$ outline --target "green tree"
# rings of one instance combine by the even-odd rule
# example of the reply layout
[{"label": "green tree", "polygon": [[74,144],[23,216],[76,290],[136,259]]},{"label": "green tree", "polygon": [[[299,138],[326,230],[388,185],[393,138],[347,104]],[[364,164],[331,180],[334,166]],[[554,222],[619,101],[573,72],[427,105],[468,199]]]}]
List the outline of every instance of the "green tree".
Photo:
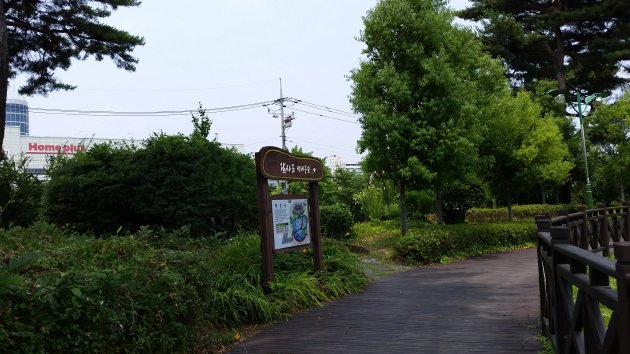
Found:
[{"label": "green tree", "polygon": [[54,75],[56,69],[67,70],[71,65],[73,60],[84,60],[92,56],[98,61],[109,56],[118,67],[132,72],[138,60],[130,54],[136,46],[144,44],[144,39],[102,23],[101,20],[110,16],[112,11],[120,7],[131,7],[140,5],[139,0],[59,0],[53,1],[31,0],[26,1],[6,0],[0,2],[0,143],[3,143],[7,89],[9,80],[21,73],[28,75],[27,83],[19,89],[19,94],[44,94],[56,90],[67,90],[75,88],[58,80]]},{"label": "green tree", "polygon": [[630,36],[630,3],[626,0],[583,0],[577,1],[559,0],[551,1],[529,0],[471,0],[472,6],[459,12],[459,16],[469,20],[477,21],[481,26],[480,35],[488,50],[495,56],[502,58],[508,69],[508,75],[516,85],[530,85],[541,79],[552,79],[557,81],[557,87],[562,90],[575,87],[584,89],[588,92],[610,91],[629,80],[617,74],[621,71],[627,73],[627,66],[623,63],[630,58],[630,52],[627,48],[627,41]]},{"label": "green tree", "polygon": [[376,172],[398,184],[402,234],[407,232],[406,188],[410,184],[430,183],[436,195],[436,213],[438,220],[442,223],[441,191],[444,184],[472,168],[476,154],[476,145],[480,138],[476,126],[495,92],[505,91],[506,86],[501,65],[482,53],[480,44],[471,32],[452,25],[453,15],[446,9],[444,0],[383,0],[364,17],[365,28],[359,39],[368,47],[363,51],[367,58],[351,74],[353,89],[350,100],[356,112],[361,113],[362,135],[358,143],[361,152],[369,151],[364,163],[369,172]]},{"label": "green tree", "polygon": [[602,105],[595,110],[587,117],[586,122],[589,129],[588,133],[591,143],[596,146],[602,156],[598,161],[604,160],[605,161],[600,168],[604,170],[600,173],[608,181],[613,180],[619,189],[619,194],[621,201],[625,201],[625,181],[630,170],[630,92],[626,91],[622,97],[613,104]]},{"label": "green tree", "polygon": [[573,166],[569,158],[568,148],[563,142],[561,134],[552,116],[547,115],[541,119],[541,107],[532,101],[529,95],[525,92],[519,92],[515,98],[507,94],[496,103],[490,107],[491,111],[485,125],[485,138],[481,146],[481,151],[487,162],[484,166],[484,175],[494,196],[505,198],[508,208],[508,220],[512,219],[512,199],[515,194],[537,186],[543,186],[547,184],[558,185],[564,182]]}]

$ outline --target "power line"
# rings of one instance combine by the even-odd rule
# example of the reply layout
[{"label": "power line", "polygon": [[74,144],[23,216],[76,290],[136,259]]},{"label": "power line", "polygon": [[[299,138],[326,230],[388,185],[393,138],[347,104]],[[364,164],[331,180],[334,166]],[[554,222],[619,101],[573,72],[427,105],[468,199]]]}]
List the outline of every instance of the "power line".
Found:
[{"label": "power line", "polygon": [[356,124],[360,124],[359,122],[355,121],[348,120],[340,118],[330,116],[317,113],[303,110],[293,107],[292,108],[293,110],[308,114],[314,115],[317,116],[324,118],[340,121],[350,123]]},{"label": "power line", "polygon": [[[175,110],[153,111],[113,111],[62,109],[53,109],[47,108],[29,107],[29,113],[50,114],[76,115],[95,116],[167,116],[188,115],[198,111],[196,109],[190,110]],[[211,108],[204,108],[205,111],[209,113],[220,113],[262,107],[275,101],[261,101],[263,102],[258,102],[240,105]]]},{"label": "power line", "polygon": [[313,103],[299,99],[292,98],[292,101],[298,104],[301,104],[316,109],[328,111],[328,112],[358,118],[360,118],[360,116],[350,112],[339,109],[329,107]]},{"label": "power line", "polygon": [[344,149],[340,149],[339,147],[328,145],[326,145],[297,138],[292,138],[294,139],[298,139],[299,141],[292,140],[288,140],[294,143],[299,144],[305,143],[317,148],[323,148],[330,151],[337,152],[341,152],[345,154],[350,154],[350,153],[358,156],[362,156],[359,154],[355,152],[357,151],[350,152],[350,150]]}]

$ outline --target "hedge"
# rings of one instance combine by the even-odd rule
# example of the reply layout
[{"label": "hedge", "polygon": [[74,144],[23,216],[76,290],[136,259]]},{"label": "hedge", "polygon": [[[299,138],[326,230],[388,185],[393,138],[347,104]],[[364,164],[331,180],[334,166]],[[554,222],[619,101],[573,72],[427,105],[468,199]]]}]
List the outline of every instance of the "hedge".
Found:
[{"label": "hedge", "polygon": [[394,257],[408,264],[427,264],[439,262],[453,258],[460,258],[468,256],[479,255],[496,251],[518,247],[523,247],[535,242],[535,230],[534,223],[505,223],[501,224],[488,224],[468,225],[464,224],[454,225],[427,225],[422,228],[413,230],[399,240],[394,247]]},{"label": "hedge", "polygon": [[[535,215],[545,214],[549,214],[552,216],[557,216],[563,210],[578,210],[582,206],[576,205],[571,205],[567,204],[563,205],[533,204],[529,205],[513,205],[512,209],[513,213],[513,220],[534,219]],[[507,221],[507,207],[503,207],[501,208],[471,208],[466,213],[466,223],[477,223],[503,221]]]}]

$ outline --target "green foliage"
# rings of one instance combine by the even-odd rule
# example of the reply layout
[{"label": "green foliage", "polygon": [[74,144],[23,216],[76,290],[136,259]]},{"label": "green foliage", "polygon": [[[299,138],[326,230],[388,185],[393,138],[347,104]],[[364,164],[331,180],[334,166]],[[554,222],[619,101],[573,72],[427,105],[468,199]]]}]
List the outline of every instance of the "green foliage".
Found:
[{"label": "green foliage", "polygon": [[611,91],[627,81],[627,77],[619,73],[627,73],[627,68],[622,65],[624,61],[630,59],[630,54],[627,50],[626,40],[630,34],[627,24],[630,19],[630,4],[625,0],[587,1],[553,1],[471,0],[471,7],[460,12],[459,15],[466,19],[476,21],[480,24],[480,36],[489,52],[503,60],[508,68],[507,73],[514,84],[521,85],[531,85],[542,79],[558,80],[558,88],[577,87],[591,92]]},{"label": "green foliage", "polygon": [[[548,214],[551,216],[558,216],[562,210],[577,210],[581,207],[578,205],[558,205],[535,204],[531,205],[513,205],[513,220],[533,220],[537,215]],[[466,216],[466,222],[471,223],[479,223],[503,221],[507,221],[507,207],[501,208],[472,208],[467,211]]]},{"label": "green foliage", "polygon": [[435,209],[434,196],[433,192],[428,190],[424,190],[418,191],[413,190],[406,193],[406,198],[407,206],[409,210],[409,215],[410,219],[417,220],[423,220],[425,215],[433,213]]},{"label": "green foliage", "polygon": [[535,241],[535,228],[533,223],[504,223],[506,224],[452,225],[427,225],[421,228],[411,230],[408,235],[403,237],[395,244],[394,251],[395,257],[409,264],[428,264],[458,258],[489,253],[508,248],[522,247],[530,245]]},{"label": "green foliage", "polygon": [[[0,25],[6,27],[8,51],[0,53],[9,65],[0,75],[3,86],[6,78],[12,78],[21,72],[29,75],[25,85],[19,89],[19,94],[44,94],[50,91],[75,88],[58,80],[53,74],[56,69],[68,70],[72,60],[83,60],[92,55],[100,62],[104,57],[110,57],[117,67],[133,72],[138,60],[130,55],[135,47],[144,44],[144,39],[113,27],[103,22],[116,8],[137,6],[141,3],[136,0],[77,0],[70,5],[63,2],[52,2],[33,1],[26,3],[17,1],[9,1],[4,4],[4,16],[9,16]],[[0,97],[3,103],[6,97]],[[4,109],[1,113],[4,118]]]},{"label": "green foliage", "polygon": [[180,135],[170,136],[162,134],[151,137],[139,148],[127,146],[97,145],[73,158],[61,158],[53,163],[49,171],[50,180],[46,192],[46,217],[52,222],[63,225],[70,225],[80,232],[92,232],[98,235],[115,233],[119,228],[133,232],[143,225],[163,227],[169,230],[175,230],[188,225],[193,236],[221,233],[235,234],[241,230],[254,228],[257,223],[256,218],[255,169],[253,161],[249,157],[221,147],[218,143],[206,139],[209,122],[201,109],[195,130],[190,137]]},{"label": "green foliage", "polygon": [[399,211],[398,205],[394,203],[386,201],[385,190],[386,187],[381,189],[373,185],[362,190],[353,197],[358,201],[358,202],[363,212],[369,220],[382,220],[394,218],[398,215]]},{"label": "green foliage", "polygon": [[93,353],[116,352],[190,352],[192,347],[212,345],[217,343],[198,343],[197,332],[200,328],[210,332],[209,337],[221,338],[214,333],[245,324],[269,322],[299,310],[361,289],[367,283],[355,257],[343,246],[327,240],[323,249],[326,273],[313,273],[311,251],[281,254],[274,257],[276,280],[272,285],[273,293],[265,296],[260,285],[260,260],[259,238],[255,235],[240,235],[222,245],[211,240],[182,238],[178,233],[187,233],[186,228],[172,233],[144,228],[134,235],[96,239],[85,236],[65,233],[55,226],[38,223],[29,229],[17,228],[0,233],[0,352],[78,352]]},{"label": "green foliage", "polygon": [[630,168],[630,139],[628,135],[630,131],[630,93],[626,91],[622,97],[613,104],[606,104],[598,107],[586,119],[588,137],[593,145],[597,148],[589,152],[589,161],[594,166],[593,170],[594,190],[594,194],[597,199],[609,203],[614,200],[624,200],[626,196],[621,196],[621,192],[625,193],[625,187],[630,185],[630,180],[627,172]]},{"label": "green foliage", "polygon": [[323,234],[328,237],[338,239],[344,239],[350,237],[351,230],[353,225],[353,219],[352,214],[348,207],[343,205],[335,204],[337,205],[320,206],[320,222]]},{"label": "green foliage", "polygon": [[4,228],[9,228],[13,226],[27,226],[34,222],[39,215],[43,188],[42,183],[35,177],[27,172],[26,168],[27,158],[16,159],[12,158],[5,158],[0,160],[0,225]]},{"label": "green foliage", "polygon": [[[17,228],[0,233],[0,249],[4,250],[1,261],[10,265],[29,256],[27,249],[37,250],[41,254],[30,262],[24,263],[12,272],[23,278],[20,283],[5,289],[0,306],[3,315],[0,321],[0,352],[119,352],[123,347],[126,352],[169,352],[183,348],[193,339],[193,326],[207,310],[206,291],[210,283],[210,272],[207,266],[208,251],[203,249],[180,251],[154,248],[136,237],[113,238],[97,240],[85,236],[65,235],[58,229],[41,224],[29,229]],[[0,279],[6,279],[6,268],[0,274]]]},{"label": "green foliage", "polygon": [[[481,136],[478,125],[484,115],[484,107],[492,103],[494,94],[508,90],[501,65],[482,52],[481,46],[472,33],[452,24],[453,16],[445,7],[445,2],[429,0],[386,0],[381,2],[364,17],[365,29],[359,39],[367,46],[364,52],[366,59],[351,75],[353,86],[351,102],[355,110],[363,115],[360,121],[363,131],[358,143],[360,151],[368,151],[364,164],[370,172],[384,173],[384,177],[391,179],[404,190],[405,184],[429,182],[438,194],[443,183],[452,180],[473,168],[477,154],[476,146]],[[406,219],[406,210],[402,209],[402,217]],[[437,213],[441,216],[441,204]]]},{"label": "green foliage", "polygon": [[563,143],[561,134],[552,116],[541,117],[541,107],[533,101],[526,92],[519,92],[516,97],[505,96],[500,99],[499,104],[489,107],[489,118],[486,123],[486,133],[480,149],[485,158],[485,163],[482,173],[489,185],[492,194],[496,197],[505,198],[509,206],[514,195],[540,186],[549,185],[556,186],[562,184],[566,180],[573,165],[569,158],[569,152],[567,146]]},{"label": "green foliage", "polygon": [[333,187],[330,192],[330,200],[332,203],[346,205],[350,210],[355,222],[365,221],[368,217],[358,201],[355,197],[361,190],[367,187],[368,183],[368,179],[366,174],[349,171],[340,168],[336,170],[332,177]]},{"label": "green foliage", "polygon": [[475,181],[466,183],[460,181],[456,181],[445,185],[443,195],[442,193],[444,212],[444,222],[450,224],[463,223],[465,219],[466,213],[471,207],[478,206],[484,203],[485,197],[483,189],[479,182]]}]

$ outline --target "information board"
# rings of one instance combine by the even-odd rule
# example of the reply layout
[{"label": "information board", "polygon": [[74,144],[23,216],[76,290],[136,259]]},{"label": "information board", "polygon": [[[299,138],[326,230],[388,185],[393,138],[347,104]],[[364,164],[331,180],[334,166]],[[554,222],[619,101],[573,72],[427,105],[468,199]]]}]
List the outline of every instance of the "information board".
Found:
[{"label": "information board", "polygon": [[308,201],[307,199],[272,199],[272,210],[274,245],[275,250],[308,245],[310,244]]}]

